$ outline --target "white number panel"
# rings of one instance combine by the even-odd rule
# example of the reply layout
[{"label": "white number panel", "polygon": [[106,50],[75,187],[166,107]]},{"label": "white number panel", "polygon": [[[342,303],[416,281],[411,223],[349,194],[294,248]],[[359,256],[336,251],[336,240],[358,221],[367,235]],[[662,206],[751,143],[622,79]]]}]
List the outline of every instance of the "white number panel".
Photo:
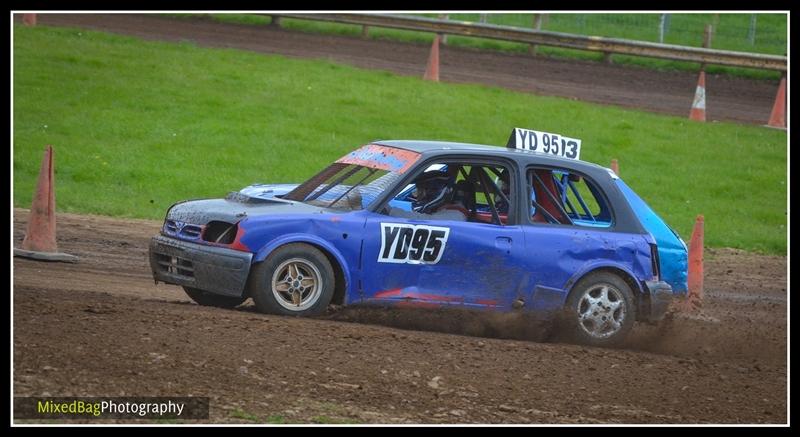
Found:
[{"label": "white number panel", "polygon": [[567,137],[556,134],[519,128],[514,128],[508,142],[507,147],[537,152],[577,160],[579,159],[581,144],[581,140]]},{"label": "white number panel", "polygon": [[391,263],[426,264],[435,264],[439,262],[446,247],[450,229],[445,227],[422,225],[415,225],[399,223],[381,223],[381,247],[378,257],[378,262]]}]

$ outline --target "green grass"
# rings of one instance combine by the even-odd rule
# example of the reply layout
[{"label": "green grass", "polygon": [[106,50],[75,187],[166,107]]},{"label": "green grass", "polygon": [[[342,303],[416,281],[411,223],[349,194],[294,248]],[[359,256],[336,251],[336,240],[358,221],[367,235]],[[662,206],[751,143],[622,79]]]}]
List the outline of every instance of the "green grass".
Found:
[{"label": "green grass", "polygon": [[[663,43],[701,47],[706,24],[715,24],[711,47],[717,49],[780,55],[787,54],[787,14],[757,14],[755,36],[751,42],[749,35],[751,13],[736,13],[720,14],[717,19],[713,14],[671,14]],[[660,14],[547,14],[543,21],[542,30],[567,33],[658,42]],[[362,35],[362,27],[357,25],[282,18],[281,26],[287,29],[307,32],[334,34],[357,37]],[[447,45],[523,53],[529,52],[529,44],[488,39],[448,35]],[[697,71],[700,65],[696,63],[622,55],[612,55],[614,63],[660,69]],[[429,45],[433,39],[432,33],[373,27],[369,31],[369,38],[388,39]],[[175,17],[190,18],[210,17],[216,21],[254,25],[266,25],[272,22],[271,16],[247,14],[170,14]],[[603,60],[603,53],[553,47],[539,46],[537,53],[546,56],[597,61]],[[734,75],[762,79],[779,79],[780,72],[712,65],[706,68],[709,73]],[[487,14],[487,23],[533,29],[533,14]],[[449,14],[449,20],[479,22],[480,14]],[[418,14],[431,18],[437,18],[439,14]]]},{"label": "green grass", "polygon": [[550,97],[543,97],[486,86],[433,83],[380,71],[363,70],[323,61],[300,60],[227,49],[206,49],[187,44],[148,42],[133,38],[76,29],[14,26],[13,190],[15,206],[29,208],[46,143],[55,147],[57,207],[59,211],[161,219],[170,203],[183,199],[220,196],[254,182],[300,182],[346,152],[375,139],[427,139],[504,145],[512,127],[527,127],[583,139],[583,160],[608,165],[611,158],[619,159],[622,177],[688,241],[696,214],[705,214],[707,245],[785,254],[787,243],[787,135],[785,131],[727,123],[696,123],[681,117],[671,117]]},{"label": "green grass", "polygon": [[259,418],[255,415],[239,409],[236,409],[230,413],[230,417],[246,420],[253,422],[259,422]]},{"label": "green grass", "polygon": [[286,419],[284,416],[280,415],[272,415],[268,417],[267,417],[265,421],[265,423],[270,424],[287,424]]}]

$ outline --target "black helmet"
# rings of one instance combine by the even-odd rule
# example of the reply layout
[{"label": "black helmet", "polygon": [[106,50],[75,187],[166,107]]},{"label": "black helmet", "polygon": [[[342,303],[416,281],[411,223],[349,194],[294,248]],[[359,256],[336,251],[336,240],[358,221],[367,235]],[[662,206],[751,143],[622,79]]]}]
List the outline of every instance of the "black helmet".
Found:
[{"label": "black helmet", "polygon": [[447,172],[438,170],[436,171],[428,171],[417,177],[415,181],[417,187],[421,187],[435,189],[440,189],[449,184],[451,177]]},{"label": "black helmet", "polygon": [[447,202],[452,195],[454,178],[445,171],[430,171],[422,174],[414,181],[418,190],[418,195],[413,210],[424,213],[429,213],[434,211],[443,204]]}]

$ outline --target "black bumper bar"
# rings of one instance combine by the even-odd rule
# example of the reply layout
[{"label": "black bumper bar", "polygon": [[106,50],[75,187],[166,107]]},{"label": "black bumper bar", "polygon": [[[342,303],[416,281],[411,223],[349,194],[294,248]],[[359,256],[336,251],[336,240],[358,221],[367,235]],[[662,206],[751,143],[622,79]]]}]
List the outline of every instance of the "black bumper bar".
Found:
[{"label": "black bumper bar", "polygon": [[159,235],[151,239],[149,250],[149,259],[154,278],[157,281],[195,288],[205,291],[227,296],[242,296],[244,291],[253,255],[252,253],[182,241]]},{"label": "black bumper bar", "polygon": [[649,297],[649,313],[647,319],[650,322],[657,322],[663,319],[674,297],[672,287],[667,283],[663,281],[646,281],[645,283]]}]

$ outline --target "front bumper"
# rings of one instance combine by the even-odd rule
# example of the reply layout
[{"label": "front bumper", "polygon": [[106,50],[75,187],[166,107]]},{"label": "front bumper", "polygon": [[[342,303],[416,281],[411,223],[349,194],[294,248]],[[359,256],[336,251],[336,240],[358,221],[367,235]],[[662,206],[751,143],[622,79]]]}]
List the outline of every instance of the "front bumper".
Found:
[{"label": "front bumper", "polygon": [[657,322],[663,319],[674,297],[672,287],[667,283],[663,281],[646,281],[645,284],[649,298],[649,313],[647,316],[646,320],[650,322]]},{"label": "front bumper", "polygon": [[195,288],[205,291],[227,296],[242,296],[244,291],[253,255],[252,253],[188,242],[159,235],[152,238],[149,247],[149,258],[154,280],[162,282]]}]

